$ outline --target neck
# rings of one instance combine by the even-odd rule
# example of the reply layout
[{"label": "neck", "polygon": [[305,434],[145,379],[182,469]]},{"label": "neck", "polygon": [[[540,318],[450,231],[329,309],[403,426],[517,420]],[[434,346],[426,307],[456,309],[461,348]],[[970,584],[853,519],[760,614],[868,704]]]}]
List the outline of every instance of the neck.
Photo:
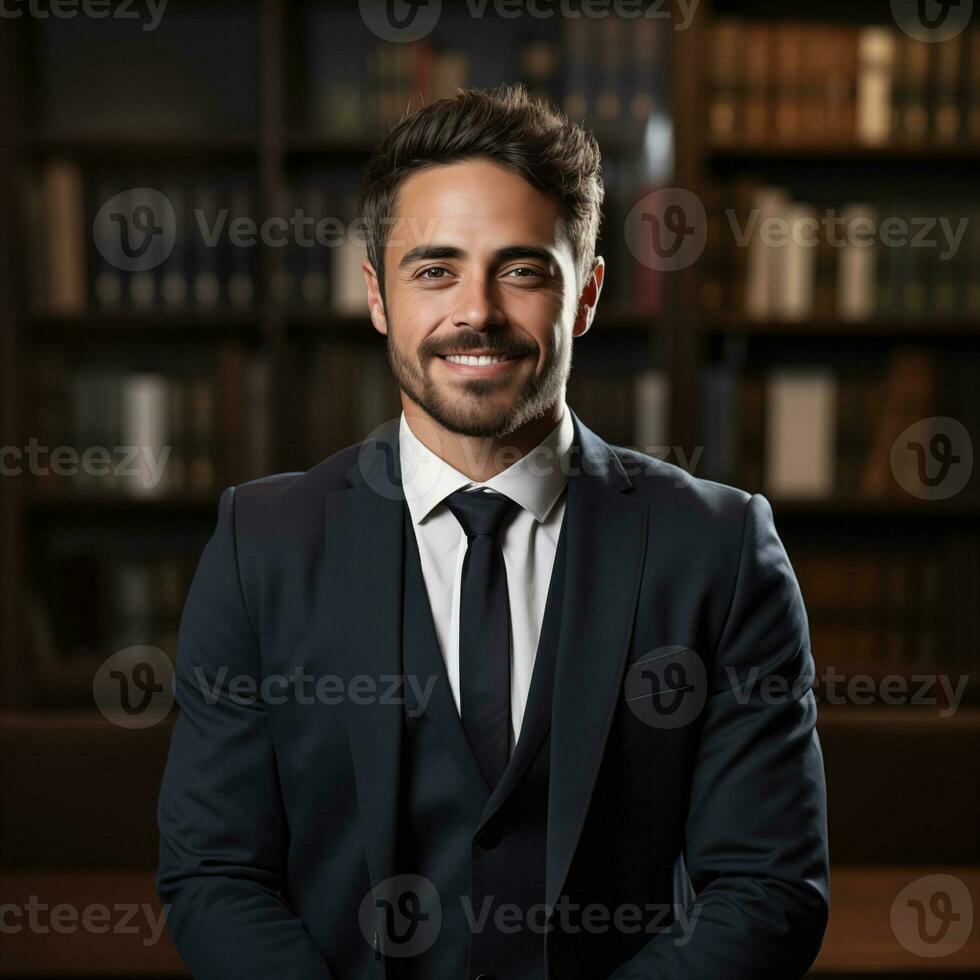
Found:
[{"label": "neck", "polygon": [[509,467],[532,450],[559,424],[565,408],[563,395],[542,415],[504,437],[479,437],[463,435],[449,430],[437,422],[425,411],[402,393],[402,403],[407,422],[412,432],[429,450],[475,482],[483,483]]}]

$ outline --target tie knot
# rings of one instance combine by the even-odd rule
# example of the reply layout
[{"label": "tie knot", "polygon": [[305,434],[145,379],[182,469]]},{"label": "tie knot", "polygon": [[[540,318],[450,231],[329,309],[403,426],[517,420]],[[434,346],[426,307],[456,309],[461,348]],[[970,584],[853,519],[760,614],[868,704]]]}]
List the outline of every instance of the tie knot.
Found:
[{"label": "tie knot", "polygon": [[519,506],[516,502],[501,494],[481,490],[473,491],[459,490],[449,495],[445,502],[460,524],[468,539],[480,535],[496,537],[507,518]]}]

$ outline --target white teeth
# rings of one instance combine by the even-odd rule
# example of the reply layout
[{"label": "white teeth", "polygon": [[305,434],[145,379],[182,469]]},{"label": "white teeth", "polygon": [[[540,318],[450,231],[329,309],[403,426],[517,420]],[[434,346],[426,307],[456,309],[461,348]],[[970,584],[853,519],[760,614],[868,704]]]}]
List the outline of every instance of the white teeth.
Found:
[{"label": "white teeth", "polygon": [[499,355],[495,356],[481,355],[482,356],[464,355],[446,355],[446,359],[454,363],[475,366],[482,366],[497,363],[505,359],[504,357]]}]

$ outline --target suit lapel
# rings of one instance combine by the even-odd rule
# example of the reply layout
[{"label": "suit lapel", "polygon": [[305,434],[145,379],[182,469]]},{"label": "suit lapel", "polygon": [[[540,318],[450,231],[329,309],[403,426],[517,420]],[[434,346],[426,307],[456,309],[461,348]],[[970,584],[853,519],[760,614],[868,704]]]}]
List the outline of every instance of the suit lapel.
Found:
[{"label": "suit lapel", "polygon": [[[325,558],[327,569],[328,630],[345,691],[350,691],[353,678],[371,678],[379,695],[390,689],[391,679],[401,676],[403,506],[398,451],[398,419],[376,437],[361,444],[358,458],[347,474],[352,487],[327,495]],[[394,872],[395,822],[397,816],[403,712],[399,698],[367,697],[355,700],[347,696],[344,701],[370,876],[374,887]]]},{"label": "suit lapel", "polygon": [[585,819],[620,693],[646,551],[648,512],[645,502],[623,493],[632,483],[609,446],[582,424],[573,413],[578,451],[568,486],[567,517],[567,566],[552,708],[545,902],[553,908],[563,888]]}]

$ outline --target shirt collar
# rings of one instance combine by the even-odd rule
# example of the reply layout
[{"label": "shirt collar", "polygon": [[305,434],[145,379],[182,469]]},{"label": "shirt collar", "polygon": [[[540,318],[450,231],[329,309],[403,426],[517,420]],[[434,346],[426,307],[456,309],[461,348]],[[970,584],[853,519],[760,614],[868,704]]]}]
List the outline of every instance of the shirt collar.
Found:
[{"label": "shirt collar", "polygon": [[399,450],[404,494],[414,522],[419,524],[450,494],[459,489],[485,487],[503,494],[531,513],[540,523],[545,520],[567,484],[568,476],[567,457],[573,441],[574,429],[567,403],[558,424],[539,444],[504,470],[482,483],[475,482],[435,454],[416,437],[402,410],[399,431]]}]

